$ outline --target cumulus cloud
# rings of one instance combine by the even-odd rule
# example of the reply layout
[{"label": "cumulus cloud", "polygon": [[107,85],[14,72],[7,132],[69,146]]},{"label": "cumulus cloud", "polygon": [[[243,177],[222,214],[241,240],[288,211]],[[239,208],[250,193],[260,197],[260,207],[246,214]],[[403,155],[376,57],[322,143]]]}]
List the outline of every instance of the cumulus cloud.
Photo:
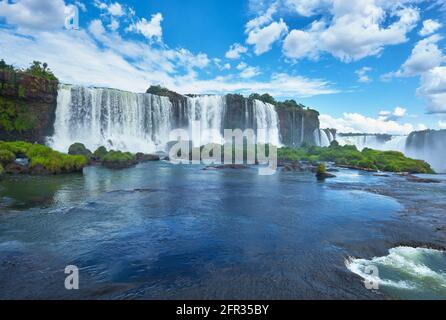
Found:
[{"label": "cumulus cloud", "polygon": [[442,66],[440,67],[436,67],[423,74],[421,77],[421,84],[416,93],[421,97],[427,99],[428,103],[427,108],[428,112],[433,113],[446,113],[446,66]]},{"label": "cumulus cloud", "polygon": [[423,26],[419,33],[422,36],[427,36],[432,34],[439,30],[442,26],[442,24],[435,20],[430,19],[423,21]]},{"label": "cumulus cloud", "polygon": [[246,53],[248,50],[247,48],[242,45],[238,43],[234,43],[234,44],[230,46],[229,50],[226,52],[225,57],[229,59],[239,59],[241,55],[242,54]]},{"label": "cumulus cloud", "polygon": [[446,121],[440,120],[439,119],[437,126],[438,124],[438,128],[444,130],[442,129],[446,129]]},{"label": "cumulus cloud", "polygon": [[[403,5],[405,1],[399,1],[399,5],[392,6],[380,0],[365,0],[361,1],[339,0],[331,0],[329,1],[313,1],[312,11],[322,4],[327,7],[329,18],[324,17],[313,22],[309,28],[291,30],[284,42],[283,52],[286,56],[293,59],[312,58],[319,56],[321,52],[327,52],[344,62],[356,61],[366,57],[379,55],[386,46],[400,44],[407,41],[407,34],[416,27],[420,17],[419,11],[412,7]],[[309,48],[305,48],[308,44]]]},{"label": "cumulus cloud", "polygon": [[98,0],[94,0],[94,5],[98,8],[104,11],[108,14],[115,17],[121,17],[125,15],[125,10],[124,6],[117,2],[110,3],[108,4],[104,2]]},{"label": "cumulus cloud", "polygon": [[404,134],[408,134],[414,130],[414,126],[409,123],[401,124],[395,121],[386,121],[382,119],[369,117],[363,115],[358,113],[344,113],[342,117],[339,118],[335,118],[329,115],[324,114],[320,116],[321,128],[335,128],[341,133],[368,133],[373,134],[380,133],[393,134],[397,135]]},{"label": "cumulus cloud", "polygon": [[199,94],[210,93],[222,94],[230,92],[250,93],[255,92],[264,93],[268,92],[277,97],[285,96],[304,97],[338,93],[329,82],[322,80],[289,75],[284,73],[274,74],[263,81],[254,81],[248,77],[244,79],[239,75],[233,76],[212,78],[203,80],[197,75],[197,71],[208,66],[210,61],[205,53],[194,54],[186,49],[153,48],[150,43],[134,40],[125,40],[116,33],[108,33],[100,19],[91,22],[88,30],[48,32],[34,32],[32,36],[25,37],[10,30],[0,28],[0,45],[3,59],[22,68],[30,63],[29,52],[33,52],[33,59],[47,62],[62,82],[84,85],[90,85],[116,88],[129,91],[144,92],[150,84],[160,84],[181,93],[195,93]]},{"label": "cumulus cloud", "polygon": [[285,5],[290,9],[294,11],[300,15],[305,17],[309,17],[314,15],[318,13],[325,7],[330,4],[331,0],[285,0]]},{"label": "cumulus cloud", "polygon": [[278,21],[273,21],[273,16],[277,10],[276,3],[274,3],[265,13],[251,20],[246,24],[245,31],[247,35],[246,43],[250,45],[254,46],[254,51],[256,55],[260,55],[270,50],[271,50],[273,44],[284,36],[288,32],[288,28],[285,22],[281,19]]},{"label": "cumulus cloud", "polygon": [[377,119],[384,121],[396,121],[402,118],[406,115],[407,110],[405,108],[399,107],[397,107],[393,110],[395,111],[385,111],[387,110],[381,111],[379,114],[379,118]]},{"label": "cumulus cloud", "polygon": [[49,30],[59,29],[63,27],[65,22],[65,13],[67,9],[63,0],[23,0],[15,2],[0,1],[0,18],[6,19],[7,23],[15,26],[20,29]]},{"label": "cumulus cloud", "polygon": [[433,35],[429,37],[418,42],[414,47],[410,56],[401,67],[398,71],[383,75],[383,79],[386,80],[392,77],[404,77],[420,75],[436,67],[441,65],[445,60],[442,50],[438,46],[438,42],[443,38],[438,35]]},{"label": "cumulus cloud", "polygon": [[148,39],[151,40],[161,41],[162,37],[162,31],[161,22],[163,21],[163,17],[161,13],[157,13],[152,16],[150,22],[144,18],[129,26],[126,30],[136,32],[141,34]]},{"label": "cumulus cloud", "polygon": [[363,67],[355,72],[358,76],[358,82],[363,83],[368,83],[372,81],[370,78],[367,74],[368,72],[372,71],[372,68],[368,67]]}]

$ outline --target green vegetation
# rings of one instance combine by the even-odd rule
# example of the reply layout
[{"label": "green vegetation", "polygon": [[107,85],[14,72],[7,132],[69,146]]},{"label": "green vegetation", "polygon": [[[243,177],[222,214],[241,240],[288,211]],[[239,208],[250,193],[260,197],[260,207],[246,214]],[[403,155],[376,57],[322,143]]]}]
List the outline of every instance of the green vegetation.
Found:
[{"label": "green vegetation", "polygon": [[150,86],[146,93],[148,93],[161,96],[169,96],[171,92],[171,91],[166,88],[163,87],[159,85],[153,85],[155,86]]},{"label": "green vegetation", "polygon": [[46,146],[38,144],[33,144],[21,141],[7,142],[0,141],[0,155],[1,159],[10,162],[14,161],[16,157],[26,157],[30,159],[30,163],[29,167],[32,169],[40,166],[52,174],[65,173],[79,171],[88,163],[86,157],[79,155],[69,155],[57,152]]},{"label": "green vegetation", "polygon": [[104,156],[102,160],[102,164],[107,167],[116,169],[125,168],[130,166],[136,164],[136,156],[129,152],[124,152],[111,150]]},{"label": "green vegetation", "polygon": [[356,146],[339,146],[334,143],[329,147],[325,148],[310,146],[295,149],[291,148],[282,148],[278,150],[278,156],[279,160],[288,161],[297,161],[301,160],[313,162],[333,162],[338,165],[342,165],[360,169],[371,170],[376,170],[394,172],[425,173],[434,173],[430,165],[423,161],[411,159],[406,157],[402,153],[393,151],[379,151],[365,148],[362,152],[357,150]]},{"label": "green vegetation", "polygon": [[91,151],[86,148],[84,144],[80,143],[74,143],[69,147],[68,154],[71,155],[82,155],[88,158],[88,159],[90,158],[92,154]]},{"label": "green vegetation", "polygon": [[26,104],[22,102],[20,103],[16,101],[9,99],[4,98],[0,96],[0,128],[7,132],[16,131],[21,132],[33,129],[37,122],[36,116],[29,113],[28,108]]},{"label": "green vegetation", "polygon": [[2,176],[4,172],[4,169],[1,163],[0,166],[0,176]]},{"label": "green vegetation", "polygon": [[15,154],[8,150],[0,149],[0,164],[5,165],[12,162],[16,159]]},{"label": "green vegetation", "polygon": [[38,61],[33,61],[31,65],[24,71],[36,77],[37,77],[51,81],[53,80],[57,80],[57,79],[53,73],[48,67],[47,63],[43,63]]},{"label": "green vegetation", "polygon": [[304,105],[298,103],[294,100],[277,101],[272,96],[267,93],[266,93],[262,95],[255,93],[254,93],[249,96],[249,99],[254,100],[259,100],[263,102],[271,104],[279,108],[293,110],[298,109],[302,110],[306,108]]},{"label": "green vegetation", "polygon": [[316,174],[319,176],[325,175],[327,171],[326,172],[326,168],[325,164],[321,163],[320,165],[319,163]]},{"label": "green vegetation", "polygon": [[93,153],[93,157],[97,160],[101,160],[106,156],[108,152],[106,148],[103,146],[99,146],[101,147],[97,148],[95,152]]},{"label": "green vegetation", "polygon": [[[34,88],[37,82],[26,82],[23,76],[30,75],[42,79],[50,81],[57,81],[57,79],[49,68],[47,64],[35,61],[25,70],[19,69],[7,64],[3,59],[0,62],[0,72],[12,73],[7,78],[8,80],[0,82],[0,130],[7,132],[16,132],[21,133],[35,129],[38,124],[38,119],[39,115],[32,113],[28,105],[29,101],[24,100],[27,90],[31,90],[23,83],[31,83]],[[45,83],[43,89],[48,87]],[[41,84],[37,83],[37,86]]]}]

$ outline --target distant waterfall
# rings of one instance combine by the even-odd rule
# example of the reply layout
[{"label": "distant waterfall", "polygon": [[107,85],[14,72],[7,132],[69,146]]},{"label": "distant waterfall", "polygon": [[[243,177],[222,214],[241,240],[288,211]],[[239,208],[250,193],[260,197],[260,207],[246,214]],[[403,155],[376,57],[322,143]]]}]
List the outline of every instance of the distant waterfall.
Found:
[{"label": "distant waterfall", "polygon": [[[187,129],[195,146],[210,143],[223,143],[223,129],[238,129],[223,127],[227,106],[226,96],[209,95],[190,97],[184,97],[184,101],[173,105],[169,98],[145,93],[134,93],[111,89],[101,88],[88,88],[79,86],[59,85],[54,134],[47,142],[55,149],[66,152],[72,143],[77,142],[85,144],[87,148],[94,150],[101,145],[109,149],[114,149],[135,152],[152,152],[165,150],[169,140],[169,133],[175,129]],[[251,124],[252,129],[264,129],[265,135],[257,137],[258,142],[280,145],[279,126],[278,115],[273,105],[254,100],[249,109],[247,99],[241,117],[242,124]],[[193,131],[192,124],[199,122],[200,132]]]},{"label": "distant waterfall", "polygon": [[385,151],[398,151],[403,153],[407,156],[416,159],[424,160],[429,163],[436,172],[446,173],[446,130],[434,131],[429,131],[414,132],[407,136],[375,135],[362,134],[358,135],[351,134],[337,135],[336,140],[342,145],[354,145],[360,150],[368,148]]},{"label": "distant waterfall", "polygon": [[368,148],[385,151],[397,151],[404,152],[407,138],[407,136],[376,135],[361,134],[355,135],[347,135],[339,134],[336,138],[340,145],[355,145],[359,150],[363,150],[364,148]]}]

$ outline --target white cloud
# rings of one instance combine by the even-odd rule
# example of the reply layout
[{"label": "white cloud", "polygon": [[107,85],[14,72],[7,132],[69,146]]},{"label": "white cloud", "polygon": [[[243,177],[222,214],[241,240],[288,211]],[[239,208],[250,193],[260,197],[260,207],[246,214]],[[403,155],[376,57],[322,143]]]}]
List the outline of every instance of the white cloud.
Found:
[{"label": "white cloud", "polygon": [[83,2],[79,1],[75,1],[74,4],[83,12],[87,12],[87,8],[85,4]]},{"label": "white cloud", "polygon": [[379,114],[379,118],[377,119],[384,121],[396,121],[400,119],[406,115],[407,110],[405,108],[399,107],[397,107],[393,110],[395,111],[381,111]]},{"label": "white cloud", "polygon": [[111,16],[117,17],[121,17],[125,15],[125,10],[124,6],[117,2],[112,3],[108,4],[99,0],[94,0],[94,5],[98,8],[105,11]]},{"label": "white cloud", "polygon": [[417,91],[418,95],[428,100],[427,111],[433,113],[446,113],[446,66],[442,66],[440,67],[436,67],[423,74],[421,77],[421,84]]},{"label": "white cloud", "polygon": [[378,133],[395,134],[408,134],[414,130],[414,126],[409,123],[401,124],[395,121],[385,121],[378,118],[367,117],[358,113],[344,113],[341,118],[335,118],[329,115],[324,114],[320,116],[321,128],[332,128],[336,129],[341,133],[367,133],[374,134]]},{"label": "white cloud", "polygon": [[13,25],[22,30],[25,29],[50,30],[59,29],[64,26],[66,5],[63,0],[22,0],[16,2],[0,1],[0,18],[6,19],[7,23]]},{"label": "white cloud", "polygon": [[320,12],[323,7],[328,5],[331,1],[329,0],[285,0],[285,5],[291,9],[292,10],[305,17],[309,17],[314,15],[319,12]]},{"label": "white cloud", "polygon": [[440,129],[446,129],[446,121],[439,120],[438,123],[439,130]]},{"label": "white cloud", "polygon": [[239,75],[202,80],[198,77],[196,69],[205,68],[209,63],[209,59],[206,54],[193,54],[185,49],[174,50],[165,48],[154,48],[149,43],[133,40],[124,40],[116,33],[106,32],[101,20],[94,20],[87,30],[50,32],[36,32],[25,37],[10,30],[0,28],[0,45],[2,56],[9,63],[22,67],[26,66],[30,63],[29,52],[33,52],[33,59],[47,62],[52,69],[62,82],[67,83],[108,87],[137,92],[144,92],[150,84],[160,84],[181,93],[215,93],[222,94],[232,92],[248,93],[256,92],[263,93],[267,92],[278,97],[285,96],[304,97],[337,93],[330,82],[322,80],[284,74],[273,74],[270,78],[263,81],[256,81],[240,78]]},{"label": "white cloud", "polygon": [[144,18],[131,25],[127,29],[127,31],[133,31],[141,34],[145,37],[150,40],[154,40],[161,41],[162,35],[162,31],[161,22],[163,21],[163,17],[161,13],[157,13],[152,16],[150,21],[148,21]]},{"label": "white cloud", "polygon": [[368,67],[363,67],[355,72],[358,76],[358,82],[363,83],[368,83],[372,81],[370,78],[367,74],[368,72],[372,71],[372,68]]},{"label": "white cloud", "polygon": [[122,7],[119,3],[115,2],[115,3],[110,4],[107,9],[109,13],[113,16],[115,16],[119,17],[124,15],[124,11]]},{"label": "white cloud", "polygon": [[247,48],[242,45],[238,43],[234,43],[234,44],[230,46],[229,50],[226,52],[225,57],[229,59],[239,59],[241,55],[242,54],[246,53],[248,50]]},{"label": "white cloud", "polygon": [[244,62],[240,62],[236,67],[236,69],[241,71],[239,75],[241,78],[246,79],[252,78],[260,74],[261,73],[259,68],[257,67],[253,67],[248,65]]},{"label": "white cloud", "polygon": [[258,67],[253,67],[249,66],[251,67],[247,67],[241,71],[243,72],[240,73],[240,77],[244,79],[247,79],[252,78],[260,74],[261,73]]},{"label": "white cloud", "polygon": [[244,62],[240,62],[236,67],[237,70],[242,70],[248,67],[248,65]]},{"label": "white cloud", "polygon": [[88,29],[94,36],[95,38],[100,39],[104,34],[105,33],[105,29],[101,20],[97,19],[90,21],[90,23]]},{"label": "white cloud", "polygon": [[246,24],[245,31],[247,35],[246,43],[254,46],[254,51],[256,55],[260,55],[268,51],[272,48],[272,44],[280,39],[288,32],[288,28],[285,22],[281,19],[278,21],[273,21],[273,16],[277,11],[277,3],[272,4],[265,13],[251,20]]},{"label": "white cloud", "polygon": [[[290,32],[284,43],[284,53],[287,57],[295,59],[306,58],[313,58],[319,56],[321,52],[327,52],[344,62],[356,61],[366,57],[379,55],[385,46],[403,43],[407,41],[407,34],[416,26],[419,19],[419,10],[403,5],[405,1],[400,1],[392,6],[387,2],[379,0],[364,0],[360,1],[342,0],[331,0],[320,3],[327,7],[328,13],[331,19],[324,17],[312,23],[309,28],[302,30],[297,29]],[[305,48],[307,43],[310,48]]]},{"label": "white cloud", "polygon": [[401,67],[397,72],[386,74],[383,77],[384,80],[388,80],[392,77],[404,77],[420,75],[440,65],[445,61],[445,57],[442,52],[437,43],[443,38],[438,35],[433,35],[429,37],[418,42],[413,49],[411,55]]},{"label": "white cloud", "polygon": [[254,51],[256,55],[260,55],[268,51],[272,48],[272,44],[278,40],[284,35],[288,32],[288,28],[285,22],[281,18],[279,22],[273,22],[267,26],[250,31],[246,42],[251,45],[256,46]]},{"label": "white cloud", "polygon": [[112,19],[109,25],[107,26],[111,29],[109,30],[115,31],[119,29],[120,25],[119,21],[116,19]]},{"label": "white cloud", "polygon": [[430,35],[434,33],[442,27],[442,24],[435,20],[430,19],[423,21],[423,28],[420,30],[419,34],[422,36],[426,36]]}]

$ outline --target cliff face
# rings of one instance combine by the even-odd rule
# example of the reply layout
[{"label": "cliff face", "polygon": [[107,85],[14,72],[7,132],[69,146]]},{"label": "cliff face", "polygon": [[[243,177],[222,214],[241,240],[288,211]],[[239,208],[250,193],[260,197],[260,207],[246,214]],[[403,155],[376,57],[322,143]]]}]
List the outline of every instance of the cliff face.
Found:
[{"label": "cliff face", "polygon": [[23,140],[31,142],[37,142],[44,143],[44,137],[52,134],[55,111],[57,104],[57,96],[58,80],[48,80],[25,73],[7,70],[0,70],[0,140]]},{"label": "cliff face", "polygon": [[[319,130],[319,114],[317,111],[300,107],[286,107],[282,105],[275,106],[278,118],[281,141],[284,145],[291,146],[299,146],[303,143],[311,145],[316,145],[315,131]],[[249,128],[257,131],[257,124],[254,100],[238,94],[229,94],[225,96],[226,102],[222,129],[239,129],[244,130]],[[152,86],[146,93],[158,94],[169,97],[174,107],[174,118],[178,127],[187,127],[188,123],[185,105],[188,102],[186,97],[167,90],[162,90]]]},{"label": "cliff face", "polygon": [[312,145],[316,144],[314,131],[319,129],[320,123],[318,117],[319,113],[313,110],[298,108],[278,108],[277,110],[279,118],[281,139],[283,145],[299,147],[302,143]]}]

